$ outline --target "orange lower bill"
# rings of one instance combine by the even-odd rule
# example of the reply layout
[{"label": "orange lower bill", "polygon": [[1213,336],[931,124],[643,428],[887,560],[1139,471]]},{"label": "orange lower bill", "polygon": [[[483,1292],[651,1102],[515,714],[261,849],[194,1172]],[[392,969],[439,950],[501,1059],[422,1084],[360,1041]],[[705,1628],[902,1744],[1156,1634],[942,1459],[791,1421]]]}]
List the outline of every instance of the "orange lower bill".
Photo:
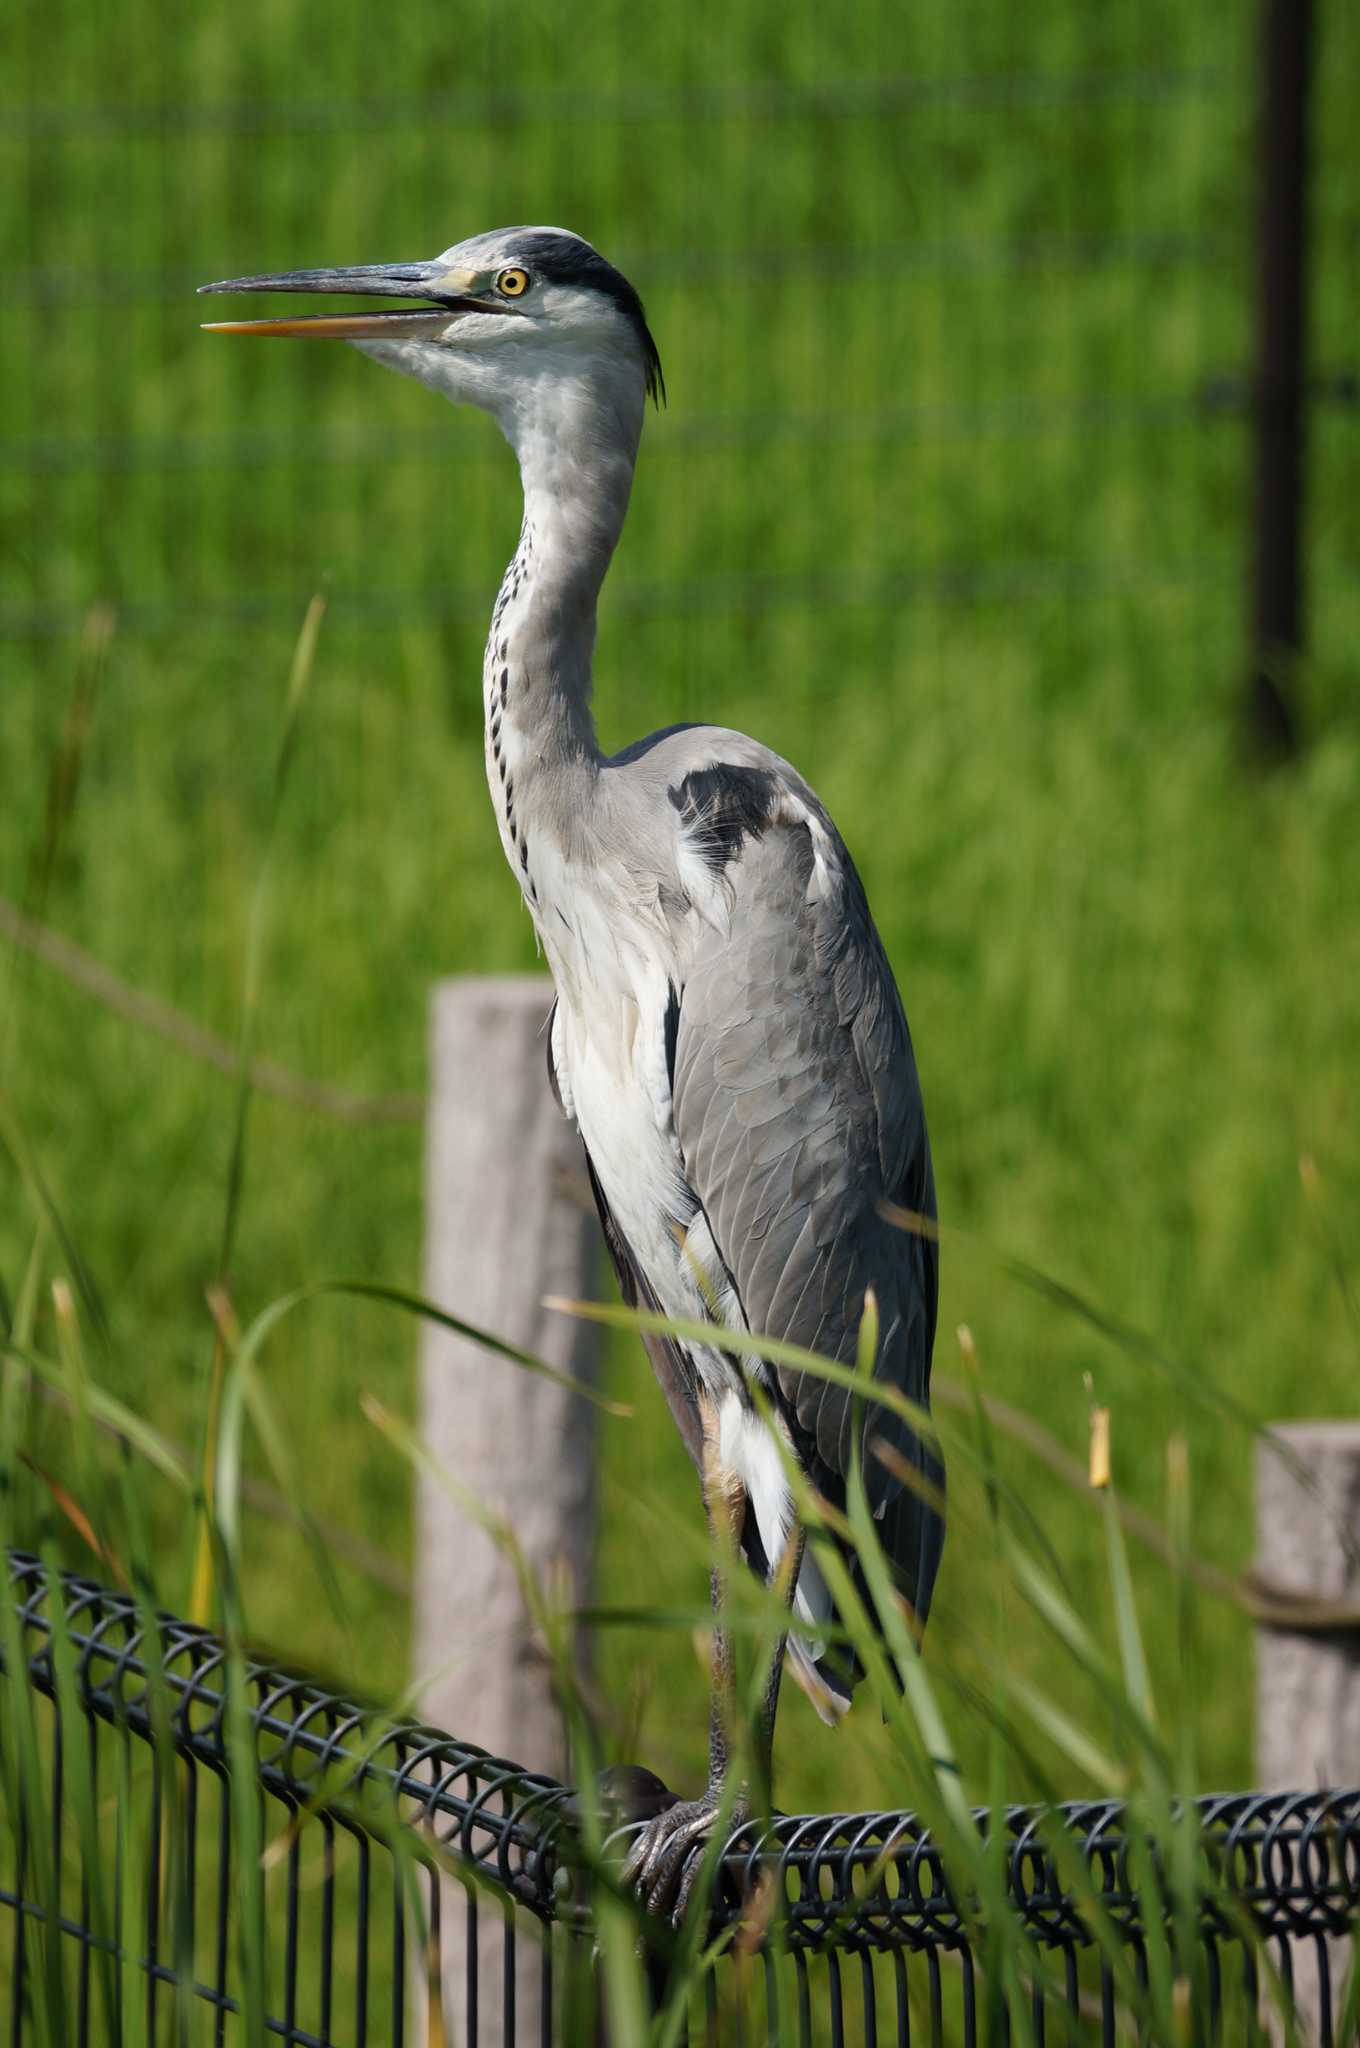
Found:
[{"label": "orange lower bill", "polygon": [[346,315],[308,315],[271,319],[201,323],[203,331],[278,338],[361,339],[431,338],[444,333],[455,314],[434,308],[392,312]]}]

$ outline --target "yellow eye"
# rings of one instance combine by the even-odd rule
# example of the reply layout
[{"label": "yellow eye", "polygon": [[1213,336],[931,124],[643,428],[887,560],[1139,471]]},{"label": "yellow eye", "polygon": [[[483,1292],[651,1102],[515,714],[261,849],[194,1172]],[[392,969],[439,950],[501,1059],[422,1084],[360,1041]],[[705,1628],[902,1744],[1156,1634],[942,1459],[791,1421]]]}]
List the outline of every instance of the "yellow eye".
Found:
[{"label": "yellow eye", "polygon": [[521,268],[507,268],[500,273],[496,281],[497,288],[502,295],[512,298],[522,296],[530,284],[530,279],[527,272]]}]

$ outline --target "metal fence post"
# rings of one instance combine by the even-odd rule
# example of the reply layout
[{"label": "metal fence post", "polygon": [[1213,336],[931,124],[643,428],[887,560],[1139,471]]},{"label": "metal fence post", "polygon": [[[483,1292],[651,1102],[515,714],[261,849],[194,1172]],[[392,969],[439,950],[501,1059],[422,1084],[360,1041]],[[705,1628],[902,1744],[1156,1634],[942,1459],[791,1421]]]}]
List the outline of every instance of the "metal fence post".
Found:
[{"label": "metal fence post", "polygon": [[1303,642],[1302,531],[1304,490],[1309,140],[1308,107],[1313,16],[1312,0],[1262,0],[1260,60],[1260,115],[1255,397],[1255,529],[1253,579],[1253,641],[1249,707],[1251,737],[1264,755],[1290,754],[1297,748],[1299,719],[1295,673]]},{"label": "metal fence post", "polygon": [[[557,1107],[547,1080],[545,1029],[553,991],[545,977],[446,980],[432,992],[426,1168],[425,1292],[435,1303],[575,1376],[593,1379],[600,1349],[594,1329],[542,1308],[544,1295],[590,1296],[599,1285],[599,1227],[585,1200],[580,1143]],[[565,1567],[579,1601],[589,1594],[594,1540],[594,1412],[587,1402],[431,1324],[425,1327],[421,1357],[421,1429],[427,1446],[470,1494],[510,1521],[531,1569],[541,1577]],[[442,1485],[422,1477],[416,1502],[413,1653],[422,1716],[528,1768],[561,1775],[565,1762],[548,1661],[527,1614],[511,1563]],[[501,1914],[489,1899],[478,1914],[481,2048],[499,2048],[504,1984]],[[457,2036],[462,2036],[463,1906],[459,1886],[445,1891],[444,1980]],[[539,1958],[533,1941],[520,1939],[514,1974],[518,2032],[537,2040]]]}]

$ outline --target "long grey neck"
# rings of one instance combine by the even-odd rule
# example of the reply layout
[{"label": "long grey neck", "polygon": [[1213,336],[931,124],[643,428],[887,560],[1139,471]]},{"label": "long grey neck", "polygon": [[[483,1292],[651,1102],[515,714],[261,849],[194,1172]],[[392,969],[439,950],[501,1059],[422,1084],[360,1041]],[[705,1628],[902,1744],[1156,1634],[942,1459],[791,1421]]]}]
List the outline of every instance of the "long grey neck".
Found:
[{"label": "long grey neck", "polygon": [[616,430],[606,439],[596,408],[579,405],[549,417],[516,421],[507,429],[520,459],[525,511],[519,542],[496,601],[484,661],[487,773],[503,845],[531,908],[538,912],[560,862],[544,859],[544,850],[568,845],[575,825],[586,816],[601,759],[589,703],[598,596],[626,514],[637,440]]}]

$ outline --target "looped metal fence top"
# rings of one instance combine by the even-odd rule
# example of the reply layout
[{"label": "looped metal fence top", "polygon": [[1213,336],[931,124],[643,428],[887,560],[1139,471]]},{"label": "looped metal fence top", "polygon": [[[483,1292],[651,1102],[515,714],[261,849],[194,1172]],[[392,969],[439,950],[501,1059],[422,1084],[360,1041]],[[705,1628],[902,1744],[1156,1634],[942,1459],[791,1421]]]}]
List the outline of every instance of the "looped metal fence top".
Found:
[{"label": "looped metal fence top", "polygon": [[[761,1871],[773,1869],[780,1879],[786,1941],[805,1948],[886,1949],[900,1945],[958,1950],[973,1938],[949,1881],[940,1845],[911,1814],[885,1812],[778,1818],[768,1827],[734,1835],[726,1860],[723,1908],[735,1917]],[[1237,1931],[1215,1899],[1220,1889],[1248,1912],[1261,1934],[1290,1939],[1347,1935],[1360,1909],[1360,1791],[1233,1793],[1197,1801],[1200,1863],[1206,1888],[1201,1909],[1208,1932],[1230,1939]],[[1131,1845],[1122,1802],[1104,1799],[1045,1808],[1012,1807],[1003,1812],[1007,1895],[1029,1934],[1043,1947],[1090,1941],[1089,1916],[1060,1875],[1057,1837],[1079,1852],[1100,1907],[1131,1942],[1143,1935],[1139,1890],[1130,1868]],[[979,1808],[973,1818],[984,1834],[993,1826],[990,1812]]]},{"label": "looped metal fence top", "polygon": [[[299,1813],[346,1802],[346,1818],[367,1798],[377,1830],[379,1800],[459,1863],[545,1919],[553,1912],[553,1852],[559,1812],[570,1796],[565,1787],[417,1722],[396,1720],[332,1694],[312,1680],[245,1659],[244,1677],[259,1780],[268,1793]],[[156,1612],[157,1645],[148,1658],[146,1612],[133,1595],[104,1587],[74,1574],[63,1574],[59,1586],[66,1633],[75,1652],[82,1710],[149,1742],[155,1738],[152,1686],[163,1681],[176,1751],[220,1774],[228,1772],[226,1647],[214,1633],[164,1613]],[[53,1660],[52,1582],[40,1559],[10,1552],[10,1584],[28,1656],[31,1683],[50,1698],[58,1696]]]},{"label": "looped metal fence top", "polygon": [[[590,1951],[568,1788],[415,1722],[396,1721],[302,1678],[246,1659],[234,1705],[226,1646],[216,1636],[74,1574],[53,1580],[38,1559],[10,1553],[0,1757],[12,1739],[16,1679],[31,1708],[30,1776],[48,1774],[47,1792],[13,1772],[19,1741],[4,1760],[15,1878],[0,1893],[15,1922],[10,1998],[13,2040],[22,2041],[41,1962],[33,1950],[57,1923],[61,1956],[76,1955],[72,2039],[102,2041],[89,1977],[111,1959],[146,1983],[149,2039],[156,2039],[156,1997],[186,1984],[217,2011],[217,2041],[245,2009],[234,1931],[240,1912],[241,1811],[235,1769],[244,1756],[262,1795],[270,2035],[298,2045],[409,2040],[411,2004],[437,1984],[467,2042],[576,2040],[561,2028],[562,1984]],[[939,1844],[912,1814],[889,1812],[785,1817],[737,1830],[726,1849],[713,1909],[718,1925],[749,1928],[753,1895],[773,1936],[763,1947],[764,2039],[814,2041],[813,2012],[828,2008],[832,2040],[876,2040],[880,2006],[895,2011],[899,2037],[941,2043],[990,2041],[976,1904],[956,1898]],[[1209,1983],[1210,2036],[1260,2038],[1263,1956],[1327,2044],[1360,1902],[1360,1790],[1226,1795],[1197,1802],[1198,1940]],[[1003,1828],[1007,1897],[1038,1956],[1031,1989],[1039,2041],[1050,2008],[1070,2016],[1068,2039],[1122,2040],[1117,1969],[1092,1940],[1098,1912],[1146,1982],[1149,1844],[1116,1801],[976,1813],[978,1829]],[[104,1926],[92,1912],[91,1838],[70,1810],[71,1763],[83,1724],[92,1780],[119,1784],[118,1841],[114,1887],[124,1886],[128,1840],[139,1842],[142,1923],[121,1903]],[[724,1964],[697,1994],[691,2032],[726,2039],[722,1984],[737,1974]],[[167,1935],[166,1871],[179,1870],[181,1928]],[[39,1835],[56,1848],[45,1879],[35,1849]]]}]

